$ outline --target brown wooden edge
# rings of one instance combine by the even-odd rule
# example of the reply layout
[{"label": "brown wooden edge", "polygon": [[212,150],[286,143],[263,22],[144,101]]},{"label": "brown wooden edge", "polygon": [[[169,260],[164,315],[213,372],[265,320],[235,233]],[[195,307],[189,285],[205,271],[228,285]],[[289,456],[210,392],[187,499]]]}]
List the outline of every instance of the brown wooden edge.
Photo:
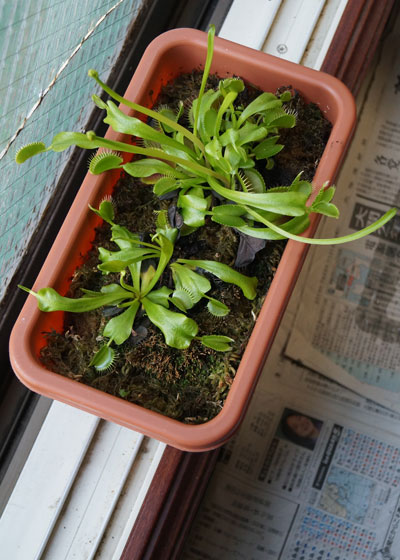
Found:
[{"label": "brown wooden edge", "polygon": [[[167,446],[120,560],[172,560],[178,557],[184,540],[198,507],[217,460],[218,450],[205,453],[186,453]],[[321,69],[339,78],[356,94],[374,55],[380,39],[395,4],[394,0],[349,0]]]},{"label": "brown wooden edge", "polygon": [[167,446],[161,460],[120,560],[143,560],[147,559],[168,560],[177,557],[181,549],[185,537],[202,498],[209,479],[214,469],[219,450],[202,453],[188,453]]},{"label": "brown wooden edge", "polygon": [[366,72],[371,62],[395,3],[395,0],[349,0],[331,44],[321,69],[326,72],[335,76],[344,82],[355,95],[358,91]]}]

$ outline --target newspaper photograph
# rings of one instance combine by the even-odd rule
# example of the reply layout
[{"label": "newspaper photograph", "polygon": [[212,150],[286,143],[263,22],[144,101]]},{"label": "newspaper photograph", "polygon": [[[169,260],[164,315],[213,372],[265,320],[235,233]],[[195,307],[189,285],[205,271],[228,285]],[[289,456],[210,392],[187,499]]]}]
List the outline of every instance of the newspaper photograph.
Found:
[{"label": "newspaper photograph", "polygon": [[[371,236],[349,244],[326,247],[312,247],[308,256],[306,274],[303,275],[301,301],[286,350],[288,356],[330,377],[363,395],[400,412],[400,217],[399,215]],[[321,223],[316,236],[326,238],[346,234],[366,226],[379,217],[391,207],[400,207],[400,49],[400,33],[397,28],[386,40],[375,72],[364,93],[365,98],[355,136],[339,179],[335,199],[342,213],[338,221],[330,220]]]}]

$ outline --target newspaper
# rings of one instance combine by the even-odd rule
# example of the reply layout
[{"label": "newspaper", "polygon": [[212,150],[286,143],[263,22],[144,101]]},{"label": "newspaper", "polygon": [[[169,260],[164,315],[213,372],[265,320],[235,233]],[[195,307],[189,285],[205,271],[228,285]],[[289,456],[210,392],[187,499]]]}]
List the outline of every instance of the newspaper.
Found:
[{"label": "newspaper", "polygon": [[[326,247],[313,247],[310,252],[301,302],[286,351],[288,355],[315,370],[327,375],[351,389],[396,411],[400,410],[400,215],[371,236],[349,244]],[[317,237],[333,237],[345,234],[368,225],[391,207],[400,206],[400,26],[386,39],[379,63],[366,92],[366,98],[352,145],[339,179],[336,200],[341,212],[340,220],[326,220],[318,230]]]},{"label": "newspaper", "polygon": [[[248,412],[239,432],[221,451],[217,465],[184,548],[182,560],[400,560],[400,221],[398,217],[381,231],[367,239],[349,245],[310,250],[307,268],[303,271],[263,372]],[[322,222],[317,235],[322,238],[342,235],[366,225],[400,202],[400,35],[396,30],[386,41],[374,74],[367,86],[356,136],[339,180],[337,202],[342,211],[339,222]]]},{"label": "newspaper", "polygon": [[[180,560],[400,560],[400,415],[380,406],[293,362],[278,353],[278,343],[265,369],[248,413],[238,434],[223,448],[203,501],[186,543]],[[281,328],[277,342],[284,342],[284,332]]]}]

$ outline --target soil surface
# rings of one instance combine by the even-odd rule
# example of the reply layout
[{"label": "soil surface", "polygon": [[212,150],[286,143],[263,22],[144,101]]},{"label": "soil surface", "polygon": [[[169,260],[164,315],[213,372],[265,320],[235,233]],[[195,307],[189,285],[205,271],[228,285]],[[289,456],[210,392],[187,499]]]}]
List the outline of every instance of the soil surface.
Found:
[{"label": "soil surface", "polygon": [[[186,423],[203,423],[214,417],[221,410],[258,314],[283,252],[285,241],[267,243],[264,249],[258,252],[253,262],[239,271],[245,274],[258,277],[257,298],[252,301],[246,300],[239,288],[222,282],[212,276],[208,276],[213,286],[209,295],[225,303],[232,310],[226,317],[218,318],[211,315],[202,301],[187,313],[199,324],[199,334],[222,334],[234,339],[232,351],[222,353],[207,348],[195,340],[187,350],[177,350],[166,345],[161,332],[142,314],[135,322],[134,331],[128,341],[117,348],[117,357],[111,369],[101,374],[88,365],[102,343],[102,333],[110,308],[79,314],[66,314],[64,333],[51,332],[47,334],[48,344],[42,351],[42,360],[48,368],[63,375]],[[304,103],[296,93],[288,105],[297,115],[297,125],[292,129],[281,130],[280,141],[286,147],[274,157],[275,165],[271,171],[263,171],[267,186],[288,185],[301,170],[306,180],[312,179],[330,133],[331,125],[322,115],[317,106]],[[154,211],[174,205],[174,199],[161,201],[153,195],[151,187],[123,173],[114,190],[115,222],[127,227],[134,232],[148,234],[154,232]],[[209,221],[205,226],[189,236],[181,237],[176,244],[173,258],[212,259],[234,266],[240,238],[235,230]],[[98,268],[97,247],[118,249],[109,239],[109,225],[105,225],[98,229],[94,245],[84,265],[75,271],[68,296],[75,297],[82,295],[81,288],[96,290],[118,279],[112,275],[102,275]],[[196,97],[202,75],[196,72],[189,75],[184,75],[165,87],[159,99],[160,104],[174,105],[177,95],[187,104]],[[240,96],[239,103],[247,103],[259,93],[249,86]],[[219,78],[212,76],[208,84],[215,88]],[[171,284],[167,271],[162,279],[164,284]]]}]

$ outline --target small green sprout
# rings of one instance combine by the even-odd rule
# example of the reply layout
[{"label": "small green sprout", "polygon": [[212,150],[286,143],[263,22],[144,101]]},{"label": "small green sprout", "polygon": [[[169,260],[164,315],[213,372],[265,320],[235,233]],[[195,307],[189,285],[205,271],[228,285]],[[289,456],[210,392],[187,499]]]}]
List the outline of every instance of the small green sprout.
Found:
[{"label": "small green sprout", "polygon": [[[206,346],[219,351],[229,351],[232,339],[222,335],[210,335],[198,336],[198,324],[185,313],[204,298],[208,300],[207,307],[210,313],[221,318],[230,312],[225,304],[207,295],[212,287],[211,282],[197,270],[203,270],[217,277],[221,280],[239,287],[247,299],[255,299],[257,279],[248,277],[221,263],[211,261],[179,259],[175,262],[171,262],[178,231],[174,228],[170,227],[163,212],[158,215],[156,233],[149,242],[142,241],[138,235],[115,223],[112,203],[106,199],[100,205],[99,209],[91,209],[111,226],[111,239],[120,250],[112,251],[99,248],[99,269],[103,274],[120,273],[119,284],[113,283],[104,286],[99,292],[83,289],[84,295],[79,298],[69,298],[62,296],[50,287],[40,289],[37,293],[20,285],[20,288],[35,296],[41,311],[56,311],[81,312],[91,311],[106,306],[115,306],[121,312],[109,319],[103,331],[103,338],[108,339],[96,353],[89,365],[101,372],[110,368],[115,358],[115,351],[111,344],[121,345],[131,336],[134,323],[139,314],[145,313],[150,321],[162,331],[167,345],[179,349],[186,349],[195,338]],[[176,290],[160,284],[160,280],[167,266],[171,269]],[[148,267],[143,266],[146,260],[151,261]],[[178,311],[169,308],[171,302]]]}]

